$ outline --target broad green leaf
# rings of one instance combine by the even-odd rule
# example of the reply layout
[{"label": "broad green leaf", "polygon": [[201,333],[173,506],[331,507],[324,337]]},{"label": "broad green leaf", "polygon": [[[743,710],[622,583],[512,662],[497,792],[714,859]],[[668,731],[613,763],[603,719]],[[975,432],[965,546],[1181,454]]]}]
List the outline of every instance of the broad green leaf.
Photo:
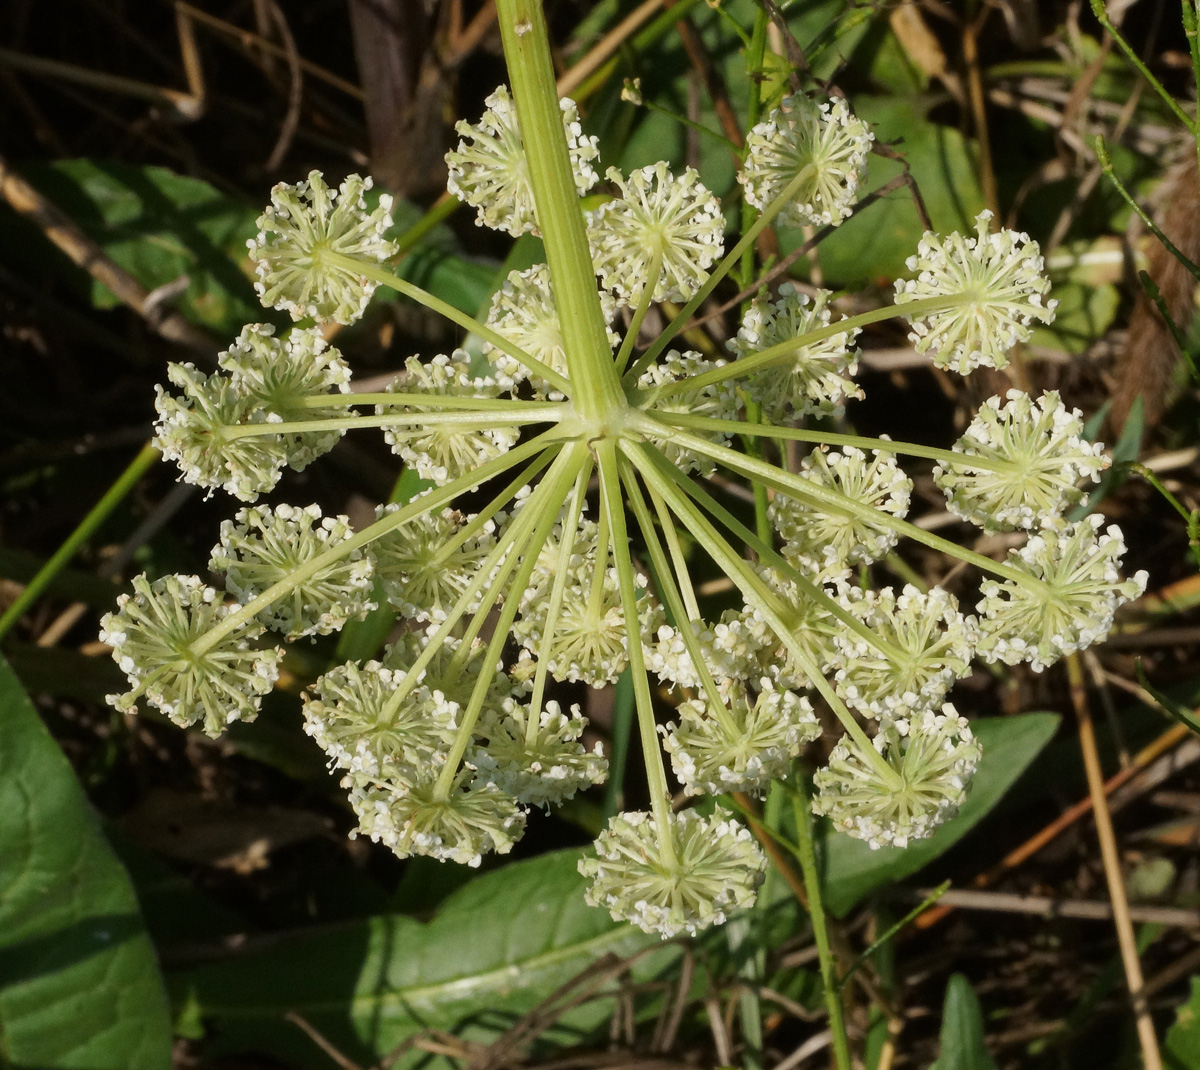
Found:
[{"label": "broad green leaf", "polygon": [[[246,241],[257,233],[256,219],[263,208],[229,197],[202,180],[177,174],[167,169],[88,159],[74,159],[28,169],[27,178],[104,249],[105,253],[151,291],[186,276],[186,288],[169,302],[188,319],[214,331],[218,337],[234,336],[245,323],[272,317],[258,302],[250,280]],[[93,303],[100,308],[116,307],[118,299],[99,282],[91,281]]]},{"label": "broad green leaf", "polygon": [[905,848],[887,847],[872,850],[866,843],[839,832],[830,832],[826,839],[826,863],[824,875],[828,908],[841,917],[871,891],[913,874],[953,846],[992,809],[1052,737],[1060,720],[1056,714],[1031,713],[1017,716],[980,720],[972,726],[984,752],[965,802],[959,813],[928,839],[914,842]]},{"label": "broad green leaf", "polygon": [[1193,976],[1191,980],[1191,992],[1189,998],[1177,1008],[1175,1021],[1167,1032],[1163,1054],[1169,1070],[1190,1070],[1200,1065],[1200,976]]},{"label": "broad green leaf", "polygon": [[966,978],[959,973],[951,977],[947,986],[940,1037],[940,1057],[930,1070],[998,1070],[985,1044],[982,1012],[979,1002]]},{"label": "broad green leaf", "polygon": [[[211,1023],[222,1051],[262,1051],[314,1065],[314,1048],[283,1016],[292,1011],[311,1023],[349,1057],[366,1066],[421,1029],[440,1028],[485,1043],[603,954],[625,955],[659,942],[630,926],[613,922],[606,911],[589,908],[583,901],[583,880],[575,869],[581,853],[571,849],[507,865],[479,877],[450,895],[429,924],[398,914],[274,936],[229,957],[168,978],[178,1004]],[[611,1009],[592,1003],[571,1013],[572,1029],[594,1029]],[[658,969],[673,961],[679,949],[669,944],[649,961]],[[396,1065],[405,1068],[430,1057],[416,1052]]]},{"label": "broad green leaf", "polygon": [[171,1064],[171,1033],[162,981],[128,876],[112,852],[66,758],[51,738],[7,663],[0,659],[0,720],[3,744],[0,748],[0,1065],[70,1070],[167,1070]]}]

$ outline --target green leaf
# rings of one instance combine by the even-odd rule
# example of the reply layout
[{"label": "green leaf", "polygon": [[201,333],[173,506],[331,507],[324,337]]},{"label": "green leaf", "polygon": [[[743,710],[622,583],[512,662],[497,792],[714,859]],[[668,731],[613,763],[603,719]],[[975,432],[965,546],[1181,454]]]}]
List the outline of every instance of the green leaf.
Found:
[{"label": "green leaf", "polygon": [[[928,102],[923,97],[890,98],[858,94],[851,103],[857,115],[868,122],[879,142],[896,142],[895,148],[906,158],[926,204],[934,228],[940,232],[969,230],[984,203],[976,178],[975,147],[955,129],[928,121],[923,110]],[[826,285],[843,286],[882,278],[890,280],[908,273],[904,261],[915,252],[923,230],[908,189],[902,187],[838,227],[818,248]],[[878,188],[901,171],[901,164],[872,154],[866,190]],[[780,238],[785,252],[803,243],[800,231],[783,231]]]},{"label": "green leaf", "polygon": [[112,852],[65,757],[51,738],[7,663],[0,659],[0,716],[3,720],[3,745],[0,749],[0,980],[0,1064],[49,1070],[167,1070],[171,1064],[171,1033],[162,983],[129,878]]},{"label": "green leaf", "polygon": [[1190,997],[1178,1007],[1175,1021],[1166,1034],[1163,1054],[1169,1070],[1189,1070],[1200,1065],[1200,976],[1192,976]]},{"label": "green leaf", "polygon": [[[28,168],[26,177],[104,249],[105,253],[151,291],[186,276],[186,288],[169,302],[186,318],[214,331],[219,337],[232,336],[246,323],[272,317],[259,304],[250,280],[246,241],[255,235],[261,207],[234,200],[200,179],[180,175],[162,167],[144,167],[90,159],[74,159]],[[115,307],[120,301],[101,283],[89,279],[93,304],[101,308]]]},{"label": "green leaf", "polygon": [[984,752],[965,802],[959,813],[926,840],[916,841],[905,848],[885,847],[873,850],[862,841],[839,832],[829,832],[826,838],[826,863],[824,876],[828,909],[841,917],[872,890],[912,875],[954,845],[993,808],[1052,737],[1060,719],[1052,713],[1030,713],[1017,716],[979,720],[972,727]]},{"label": "green leaf", "polygon": [[[522,1014],[604,954],[626,955],[659,942],[628,925],[614,923],[606,911],[588,907],[583,900],[583,880],[575,869],[581,852],[571,849],[511,864],[478,877],[450,895],[429,924],[398,914],[273,936],[225,959],[169,977],[178,1004],[193,1009],[213,1025],[223,1051],[262,1051],[313,1066],[314,1048],[295,1027],[282,1020],[289,1011],[301,1015],[350,1058],[366,1066],[421,1029],[438,1028],[480,1043],[490,1041]],[[612,1009],[593,1002],[570,1013],[569,1022],[573,1030],[595,1029]],[[661,968],[676,958],[679,948],[665,944],[661,955],[650,956],[648,969]],[[405,1068],[428,1056],[416,1051],[396,1065]]]},{"label": "green leaf", "polygon": [[929,1070],[998,1070],[985,1044],[982,1012],[979,1002],[966,978],[959,973],[951,977],[947,986],[940,1037],[940,1057]]}]

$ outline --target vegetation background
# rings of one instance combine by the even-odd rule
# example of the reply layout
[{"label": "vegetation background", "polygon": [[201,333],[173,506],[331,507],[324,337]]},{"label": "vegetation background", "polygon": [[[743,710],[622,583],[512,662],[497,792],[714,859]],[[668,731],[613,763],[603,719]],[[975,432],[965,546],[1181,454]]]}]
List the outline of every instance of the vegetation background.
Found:
[{"label": "vegetation background", "polygon": [[[634,1067],[827,1066],[829,1044],[808,917],[783,848],[754,912],[696,941],[661,943],[584,906],[575,860],[626,790],[624,783],[536,819],[514,855],[476,870],[409,860],[347,836],[352,815],[301,725],[299,694],[333,659],[370,656],[387,636],[387,615],[289,655],[284,679],[257,722],[214,742],[149,715],[125,719],[103,703],[120,679],[95,626],[133,572],[201,572],[228,504],[185,487],[147,450],[155,389],[170,359],[208,364],[245,322],[273,318],[256,303],[244,250],[271,186],[321,168],[330,179],[358,170],[395,193],[405,276],[474,315],[509,271],[538,261],[538,242],[483,232],[442,193],[455,118],[473,119],[505,73],[491,4],[465,0],[210,0],[206,3],[12,0],[0,10],[0,610],[0,1065],[25,1068]],[[834,84],[895,152],[873,157],[868,204],[788,271],[880,304],[923,231],[905,167],[938,230],[964,229],[982,207],[1041,241],[1062,307],[1009,371],[959,378],[934,371],[892,327],[864,337],[866,400],[849,405],[847,427],[948,446],[983,399],[1009,386],[1060,390],[1114,446],[1115,465],[1096,496],[1131,544],[1126,570],[1149,569],[1152,587],[1108,643],[1067,670],[978,672],[955,691],[986,752],[966,808],[929,842],[876,852],[829,832],[820,843],[853,1045],[866,1068],[1125,1068],[1153,1062],[1134,1020],[1150,1021],[1174,1070],[1200,1067],[1200,745],[1187,721],[1200,696],[1196,505],[1200,502],[1198,390],[1136,276],[1148,263],[1190,357],[1194,278],[1156,248],[1096,155],[1094,136],[1105,136],[1114,177],[1159,216],[1185,255],[1200,258],[1200,189],[1194,167],[1194,79],[1178,8],[1161,0],[1109,6],[1133,51],[1184,109],[1181,123],[1083,3],[801,0],[780,4],[764,71],[747,73],[740,34],[754,22],[752,1],[548,3],[563,79],[609,163],[626,169],[663,158],[697,167],[709,188],[731,199],[749,77]],[[272,496],[358,517],[415,489],[378,437],[353,438]],[[445,352],[457,337],[425,312],[379,294],[365,320],[338,336],[361,387],[384,382],[409,355]],[[628,738],[631,698],[622,683],[611,691],[573,694],[618,759]],[[1144,1004],[1132,1009],[1117,936],[1124,918],[1142,960]],[[888,562],[898,578],[941,576],[944,564],[918,548]],[[947,524],[928,473],[916,471],[920,524]],[[768,844],[789,838],[781,800],[769,796],[760,815]],[[638,77],[647,107],[622,101],[623,80]],[[718,346],[736,321],[719,314],[705,328]],[[780,257],[812,235],[779,232]],[[983,537],[976,548],[1002,554],[1004,537]],[[929,890],[945,880],[954,887],[932,907]]]}]

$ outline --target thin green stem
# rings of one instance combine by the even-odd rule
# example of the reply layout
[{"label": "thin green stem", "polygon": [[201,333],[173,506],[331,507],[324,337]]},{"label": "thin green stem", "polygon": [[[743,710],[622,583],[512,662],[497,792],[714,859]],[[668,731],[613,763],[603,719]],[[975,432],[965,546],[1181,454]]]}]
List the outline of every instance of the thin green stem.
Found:
[{"label": "thin green stem", "polygon": [[881,654],[894,663],[903,663],[906,653],[888,643],[817,584],[794,567],[765,540],[749,529],[707,492],[699,482],[688,479],[673,469],[664,472],[701,507],[758,554],[760,562],[775,569],[784,580],[794,584],[802,596],[838,621],[843,627],[861,638]]},{"label": "thin green stem", "polygon": [[[467,411],[505,411],[514,404],[510,398],[477,397],[420,393],[385,392],[357,393],[309,395],[290,403],[289,407],[318,409],[361,405],[418,406],[433,410],[456,409]],[[519,402],[524,409],[541,408],[548,410],[562,409],[561,403],[557,402],[532,400]]]},{"label": "thin green stem", "polygon": [[654,412],[654,418],[664,423],[699,431],[706,431],[730,435],[752,436],[811,443],[816,445],[849,446],[891,455],[913,456],[948,463],[969,462],[971,466],[998,472],[1013,469],[1013,463],[984,456],[967,455],[958,451],[906,442],[767,424],[756,424],[732,420],[725,420],[663,410]]},{"label": "thin green stem", "polygon": [[450,304],[380,266],[374,265],[326,249],[322,256],[330,263],[394,290],[437,313],[517,360],[523,366],[565,393],[569,393],[570,387],[566,378],[501,335]]},{"label": "thin green stem", "polygon": [[1173,97],[1152,73],[1108,17],[1104,0],[1090,0],[1093,14],[1138,71],[1158,94],[1190,133],[1194,135],[1198,132],[1196,121],[1185,112]]},{"label": "thin green stem", "polygon": [[969,550],[880,510],[853,500],[837,491],[705,439],[670,427],[653,415],[644,413],[629,418],[628,427],[652,438],[676,443],[712,459],[728,469],[753,480],[760,480],[771,488],[803,501],[813,502],[827,510],[869,521],[959,560],[1045,595],[1049,586],[1028,573]]},{"label": "thin green stem", "polygon": [[665,397],[683,390],[698,390],[710,385],[742,378],[791,359],[796,351],[824,339],[856,330],[868,325],[898,317],[914,318],[971,303],[978,299],[971,295],[957,294],[932,297],[905,303],[889,305],[826,325],[706,372],[669,383],[658,389],[658,396]]},{"label": "thin green stem", "polygon": [[[449,797],[461,762],[472,739],[473,731],[492,683],[492,667],[498,663],[521,603],[519,593],[525,589],[536,565],[541,549],[561,511],[549,503],[556,503],[560,507],[566,499],[581,467],[587,462],[587,445],[577,442],[560,454],[540,485],[548,487],[546,506],[537,512],[538,522],[524,550],[524,555],[514,578],[511,596],[504,601],[494,631],[483,656],[482,669],[475,682],[469,701],[458,722],[455,739],[434,787],[434,798],[445,799]],[[463,637],[462,648],[467,648],[474,639]],[[484,606],[481,610],[490,610],[491,606]]]},{"label": "thin green stem", "polygon": [[590,453],[578,473],[563,523],[555,572],[551,589],[543,633],[538,650],[538,659],[532,692],[528,706],[526,730],[526,744],[532,743],[537,734],[555,636],[563,605],[567,583],[571,575],[570,562],[575,552],[575,539],[593,466]]},{"label": "thin green stem", "polygon": [[149,468],[158,461],[161,455],[153,444],[146,444],[138,453],[126,468],[55,552],[37,572],[0,618],[0,638],[7,634],[44,592],[58,574],[129,493]]},{"label": "thin green stem", "polygon": [[270,435],[321,432],[340,429],[382,428],[415,426],[419,429],[426,427],[461,427],[467,430],[482,430],[550,422],[563,418],[567,413],[563,406],[557,406],[558,412],[552,416],[546,409],[524,410],[520,403],[508,402],[506,408],[491,415],[474,412],[460,412],[361,414],[343,417],[274,423],[228,425],[216,432],[215,437],[225,440]]},{"label": "thin green stem", "polygon": [[828,1014],[833,1047],[837,1070],[852,1070],[835,957],[829,937],[827,917],[823,903],[822,887],[815,854],[811,809],[805,787],[801,784],[793,797],[794,813],[798,845],[800,849],[797,855],[803,878],[818,956],[823,988],[823,996]]},{"label": "thin green stem", "polygon": [[1143,223],[1155,236],[1178,262],[1185,267],[1194,278],[1200,281],[1200,267],[1196,264],[1168,239],[1161,229],[1130,194],[1122,182],[1116,175],[1102,137],[1096,136],[1095,145],[1097,159],[1102,171],[1117,191]]},{"label": "thin green stem", "polygon": [[847,732],[875,767],[878,775],[890,784],[898,783],[898,776],[873,746],[863,730],[816,665],[794,636],[781,614],[775,598],[748,564],[728,544],[712,524],[665,472],[673,467],[658,450],[641,443],[625,441],[625,451],[647,484],[654,487],[697,540],[740,590],[747,603],[758,610],[813,686],[830,707]]},{"label": "thin green stem", "polygon": [[647,278],[643,286],[641,296],[614,363],[617,376],[623,374],[647,313],[652,303],[661,272],[663,256],[661,247],[654,252]]},{"label": "thin green stem", "polygon": [[591,421],[602,420],[627,405],[613,362],[563,125],[546,25],[540,0],[497,0],[496,9],[540,228],[545,248],[572,389],[560,388],[571,397],[582,418]]},{"label": "thin green stem", "polygon": [[617,451],[613,439],[607,438],[597,443],[602,507],[609,515],[611,551],[617,571],[627,635],[627,647],[634,690],[638,724],[652,812],[655,823],[659,850],[664,864],[670,870],[677,864],[672,830],[670,794],[659,744],[643,649],[634,575],[629,546],[629,534],[626,526]]},{"label": "thin green stem", "polygon": [[785,206],[791,202],[803,184],[809,180],[813,165],[809,164],[802,169],[783,191],[759,216],[734,247],[720,262],[699,289],[667,326],[659,337],[623,377],[626,383],[635,382],[645,368],[649,367],[674,339],[707,297],[725,276],[737,266],[745,251],[751,248],[759,235]]},{"label": "thin green stem", "polygon": [[[628,493],[630,502],[646,543],[649,554],[661,582],[660,594],[677,623],[679,633],[699,678],[708,703],[710,713],[720,724],[728,739],[735,742],[741,734],[708,668],[703,651],[697,639],[693,622],[700,617],[688,617],[683,598],[671,567],[655,529],[654,521],[639,487],[631,465],[626,461],[622,462],[622,478]],[[652,492],[660,522],[665,530],[674,530],[674,525],[660,498]],[[690,587],[686,566],[680,571],[676,562],[679,579]]]},{"label": "thin green stem", "polygon": [[307,562],[226,617],[197,641],[192,651],[195,657],[201,657],[238,628],[252,620],[258,613],[314,576],[330,564],[355,550],[365,546],[416,517],[441,506],[492,478],[529,459],[546,448],[555,446],[563,437],[559,428],[551,428],[527,442],[440,487],[435,488]]}]

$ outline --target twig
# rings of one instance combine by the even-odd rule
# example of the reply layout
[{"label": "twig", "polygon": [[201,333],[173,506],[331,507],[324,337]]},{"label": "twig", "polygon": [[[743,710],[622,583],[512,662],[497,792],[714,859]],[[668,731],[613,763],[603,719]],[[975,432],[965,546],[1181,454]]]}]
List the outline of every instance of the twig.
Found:
[{"label": "twig", "polygon": [[[976,876],[972,882],[973,888],[980,889],[988,887],[1042,849],[1093,809],[1094,801],[1090,796],[1073,805],[1056,819],[1007,855],[990,869]],[[1104,794],[1110,794],[1192,734],[1183,724],[1176,724],[1133,757],[1130,763],[1103,784]],[[952,912],[953,906],[944,900],[937,906],[916,919],[915,924],[918,929],[930,928]]]},{"label": "twig", "polygon": [[12,209],[41,229],[45,236],[74,262],[113,292],[119,299],[144,319],[155,332],[170,341],[210,355],[215,348],[208,336],[179,315],[149,301],[150,293],[139,281],[109,258],[100,246],[85,234],[60,210],[43,196],[0,157],[0,194]]},{"label": "twig", "polygon": [[284,1016],[285,1020],[298,1027],[325,1054],[343,1070],[362,1070],[362,1068],[343,1054],[303,1017],[293,1011],[287,1011]]},{"label": "twig", "polygon": [[289,72],[289,83],[287,109],[275,144],[264,166],[268,173],[275,171],[281,164],[292,142],[299,125],[303,95],[303,74],[298,50],[284,11],[276,0],[266,0],[284,46]]},{"label": "twig", "polygon": [[577,63],[572,66],[556,83],[559,95],[569,95],[610,58],[615,54],[622,44],[663,6],[663,0],[645,0],[607,34]]},{"label": "twig", "polygon": [[[1024,914],[1046,917],[1066,917],[1090,920],[1110,920],[1115,916],[1111,902],[1074,899],[1059,899],[1049,896],[967,890],[948,890],[942,897],[944,902],[962,909]],[[1128,908],[1130,919],[1140,923],[1152,923],[1186,929],[1200,929],[1200,910],[1149,905],[1133,905]],[[905,898],[916,899],[931,893],[929,889],[907,894]]]},{"label": "twig", "polygon": [[1068,678],[1072,702],[1079,725],[1079,738],[1090,795],[1092,800],[1105,875],[1112,904],[1113,918],[1130,995],[1145,1070],[1163,1070],[1153,1021],[1144,994],[1144,983],[1116,840],[1109,810],[1079,655],[1071,654],[1067,660]]}]

